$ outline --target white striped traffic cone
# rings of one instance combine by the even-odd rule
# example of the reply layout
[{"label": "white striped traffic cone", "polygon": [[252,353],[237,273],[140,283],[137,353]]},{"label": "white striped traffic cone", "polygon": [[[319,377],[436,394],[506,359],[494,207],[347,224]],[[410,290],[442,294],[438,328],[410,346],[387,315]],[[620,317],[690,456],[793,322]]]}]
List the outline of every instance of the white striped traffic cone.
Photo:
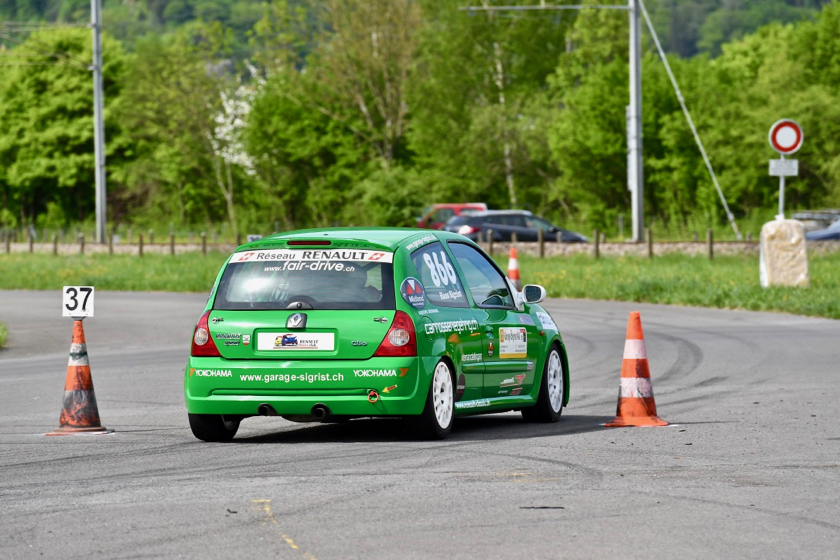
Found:
[{"label": "white striped traffic cone", "polygon": [[515,247],[510,247],[508,270],[507,275],[512,282],[517,290],[521,290],[522,286],[520,276],[519,266],[517,256],[517,251]]},{"label": "white striped traffic cone", "polygon": [[667,426],[668,422],[660,419],[657,415],[643,333],[639,312],[631,312],[629,317],[621,373],[621,380],[617,408],[617,416],[610,422],[603,425],[607,427]]},{"label": "white striped traffic cone", "polygon": [[90,369],[83,328],[81,320],[75,320],[66,377],[62,412],[60,418],[60,427],[46,436],[73,435],[104,434],[114,432],[101,426]]}]

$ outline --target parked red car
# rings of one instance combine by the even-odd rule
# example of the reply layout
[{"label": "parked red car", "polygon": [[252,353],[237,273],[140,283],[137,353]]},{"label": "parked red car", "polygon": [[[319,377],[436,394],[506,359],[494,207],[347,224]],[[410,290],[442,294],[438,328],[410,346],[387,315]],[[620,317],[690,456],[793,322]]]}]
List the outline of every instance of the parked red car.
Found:
[{"label": "parked red car", "polygon": [[442,229],[447,221],[452,217],[461,215],[464,210],[486,211],[488,206],[484,203],[440,203],[426,208],[422,217],[417,220],[417,228],[438,229]]}]

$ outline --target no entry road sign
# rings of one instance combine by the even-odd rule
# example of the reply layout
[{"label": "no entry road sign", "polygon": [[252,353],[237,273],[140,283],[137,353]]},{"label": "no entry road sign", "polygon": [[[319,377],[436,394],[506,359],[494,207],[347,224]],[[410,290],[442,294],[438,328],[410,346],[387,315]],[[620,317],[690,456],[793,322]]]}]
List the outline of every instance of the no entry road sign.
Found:
[{"label": "no entry road sign", "polygon": [[799,150],[802,144],[803,138],[802,129],[798,123],[790,119],[782,119],[773,124],[770,129],[768,139],[771,147],[783,156],[792,154]]}]

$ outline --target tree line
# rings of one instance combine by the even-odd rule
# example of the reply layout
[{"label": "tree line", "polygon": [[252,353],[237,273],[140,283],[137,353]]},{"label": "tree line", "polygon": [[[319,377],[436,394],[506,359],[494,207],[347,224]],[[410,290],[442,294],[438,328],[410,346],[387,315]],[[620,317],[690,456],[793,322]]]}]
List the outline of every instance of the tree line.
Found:
[{"label": "tree line", "polygon": [[[617,215],[629,215],[630,193],[626,190],[627,14],[615,11],[476,13],[457,9],[468,3],[458,0],[325,0],[316,4],[278,0],[262,3],[158,2],[148,16],[168,32],[141,34],[128,25],[134,20],[123,13],[121,32],[110,35],[106,8],[104,58],[108,218],[112,224],[178,223],[185,226],[226,221],[233,232],[253,225],[276,224],[280,229],[333,225],[411,225],[424,206],[433,202],[482,201],[495,208],[526,207],[560,224],[615,230]],[[798,178],[787,182],[787,208],[840,205],[840,4],[803,1],[770,3],[788,9],[779,20],[742,35],[720,25],[680,43],[670,26],[663,38],[672,45],[669,59],[729,204],[739,219],[774,210],[779,180],[768,176],[767,130],[780,117],[797,119],[805,131]],[[24,36],[0,27],[0,141],[0,227],[57,227],[92,219],[94,204],[91,44],[89,29],[44,26]],[[643,65],[643,139],[646,214],[659,226],[676,232],[723,224],[723,211],[664,69],[645,30]],[[650,8],[658,27],[688,5],[707,7],[707,23],[721,2],[661,2]],[[228,17],[195,16],[223,4]],[[696,47],[720,30],[704,51]]]}]

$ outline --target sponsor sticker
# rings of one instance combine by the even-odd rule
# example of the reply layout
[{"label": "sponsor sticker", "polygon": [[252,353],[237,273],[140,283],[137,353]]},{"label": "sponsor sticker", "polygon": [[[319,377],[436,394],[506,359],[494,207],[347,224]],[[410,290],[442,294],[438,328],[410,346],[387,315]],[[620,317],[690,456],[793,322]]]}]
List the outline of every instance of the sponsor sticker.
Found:
[{"label": "sponsor sticker", "polygon": [[300,350],[307,351],[311,350],[332,351],[335,349],[334,338],[334,333],[307,333],[297,332],[295,333],[288,332],[284,333],[257,333],[257,350],[275,351]]},{"label": "sponsor sticker", "polygon": [[435,308],[430,308],[432,309],[426,309],[418,311],[419,315],[426,315],[435,314],[439,313],[439,310]]},{"label": "sponsor sticker", "polygon": [[214,338],[218,340],[225,340],[230,341],[234,340],[238,342],[240,339],[241,335],[236,333],[214,333]]},{"label": "sponsor sticker", "polygon": [[522,388],[520,387],[516,387],[518,388],[515,388],[510,391],[510,395],[513,396],[520,395],[522,390]]},{"label": "sponsor sticker", "polygon": [[242,335],[242,344],[246,346],[248,346],[250,343],[251,339],[251,335],[245,334],[246,335]]},{"label": "sponsor sticker", "polygon": [[191,368],[190,373],[191,378],[194,375],[198,377],[232,377],[232,373],[231,370],[209,369],[199,369]]},{"label": "sponsor sticker", "polygon": [[393,263],[393,253],[381,251],[361,250],[357,249],[311,250],[302,250],[274,249],[276,250],[250,251],[239,253],[230,261],[234,263],[264,261],[279,261],[318,262],[341,261],[374,262]]},{"label": "sponsor sticker", "polygon": [[442,290],[438,291],[437,295],[440,300],[445,301],[459,301],[464,299],[463,291],[459,289],[460,290]]},{"label": "sponsor sticker", "polygon": [[536,312],[536,315],[541,324],[543,329],[558,330],[556,325],[548,313],[542,312]]},{"label": "sponsor sticker", "polygon": [[422,246],[433,241],[436,241],[436,237],[432,235],[426,235],[417,240],[414,241],[407,245],[406,244],[406,249],[410,252],[417,248]]},{"label": "sponsor sticker", "polygon": [[473,353],[469,354],[463,354],[462,357],[462,362],[474,362],[481,361],[482,357],[481,353]]},{"label": "sponsor sticker", "polygon": [[535,324],[533,320],[530,315],[519,315],[519,320],[521,324],[529,325],[533,325]]},{"label": "sponsor sticker", "polygon": [[526,377],[525,373],[524,374],[516,375],[505,379],[500,383],[500,387],[507,387],[521,385]]},{"label": "sponsor sticker", "polygon": [[353,370],[355,377],[396,377],[398,372],[394,369],[361,369],[359,370]]},{"label": "sponsor sticker", "polygon": [[522,358],[527,357],[527,332],[525,328],[499,328],[499,357],[503,359],[514,358]]},{"label": "sponsor sticker", "polygon": [[470,332],[474,332],[478,330],[479,326],[478,322],[474,318],[469,320],[463,320],[449,321],[429,323],[425,324],[425,331],[427,335],[432,335],[436,333],[441,334],[445,334],[453,332],[461,333],[466,331]]},{"label": "sponsor sticker", "polygon": [[421,282],[417,278],[409,277],[402,281],[400,288],[400,292],[404,300],[415,308],[420,309],[424,308],[426,304],[426,300],[425,291]]},{"label": "sponsor sticker", "polygon": [[293,374],[286,373],[276,374],[250,374],[240,373],[239,377],[241,381],[251,381],[267,383],[275,382],[280,383],[301,382],[305,383],[328,382],[344,381],[344,375],[340,373],[310,373]]},{"label": "sponsor sticker", "polygon": [[476,400],[458,402],[454,403],[455,408],[460,409],[468,409],[486,407],[490,405],[490,399],[478,399]]}]

